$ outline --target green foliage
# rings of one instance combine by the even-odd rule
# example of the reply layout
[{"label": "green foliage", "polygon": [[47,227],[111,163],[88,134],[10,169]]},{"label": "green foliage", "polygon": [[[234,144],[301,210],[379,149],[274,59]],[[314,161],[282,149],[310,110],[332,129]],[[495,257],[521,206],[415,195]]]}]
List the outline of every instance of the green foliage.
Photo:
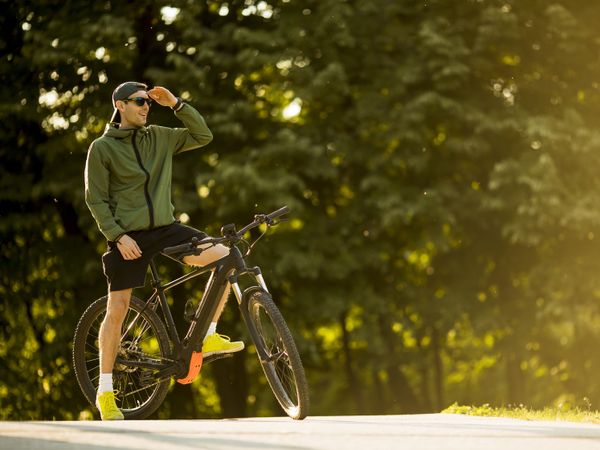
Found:
[{"label": "green foliage", "polygon": [[[440,1],[336,0],[210,1],[65,2],[5,2],[0,24],[0,140],[0,419],[89,418],[70,367],[70,344],[78,315],[105,290],[99,257],[105,246],[84,203],[82,173],[87,147],[102,131],[111,113],[110,95],[115,84],[132,79],[169,87],[204,113],[216,139],[202,151],[184,154],[174,160],[173,193],[178,215],[213,234],[225,223],[244,223],[256,212],[266,212],[288,203],[293,219],[259,244],[254,256],[298,340],[313,392],[313,414],[390,413],[440,410],[448,404],[528,404],[535,408],[585,397],[594,405],[600,402],[599,357],[594,350],[600,335],[598,271],[600,135],[595,124],[600,110],[600,51],[595,29],[600,10],[593,2]],[[199,385],[174,387],[158,417],[213,417],[278,414],[252,353],[207,368]],[[232,335],[243,333],[236,310],[227,310],[220,329]],[[200,298],[192,286],[176,291],[175,314],[180,318],[186,298]],[[151,122],[174,126],[179,123],[168,110],[153,106]],[[160,271],[173,276],[181,269],[165,265]]]},{"label": "green foliage", "polygon": [[484,404],[480,406],[472,406],[460,405],[453,403],[441,413],[452,414],[458,414],[474,416],[478,416],[505,417],[524,420],[549,421],[561,421],[591,423],[600,423],[600,412],[591,410],[587,407],[580,407],[567,404],[561,404],[556,407],[549,407],[539,410],[528,408],[522,405],[502,407],[493,407],[488,404]]}]

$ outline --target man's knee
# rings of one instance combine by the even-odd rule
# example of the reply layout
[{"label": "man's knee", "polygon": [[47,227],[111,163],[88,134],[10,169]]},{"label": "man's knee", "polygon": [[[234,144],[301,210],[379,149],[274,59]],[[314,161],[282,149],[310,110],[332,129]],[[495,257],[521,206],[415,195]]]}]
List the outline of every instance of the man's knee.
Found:
[{"label": "man's knee", "polygon": [[125,289],[127,290],[113,291],[109,292],[107,310],[107,314],[110,315],[124,316],[128,308],[132,292],[132,289]]},{"label": "man's knee", "polygon": [[219,244],[217,245],[209,248],[203,251],[206,252],[209,257],[213,258],[214,262],[215,261],[229,255],[230,251],[230,249],[223,245]]},{"label": "man's knee", "polygon": [[229,248],[223,245],[219,244],[215,246],[199,246],[204,248],[200,255],[187,256],[183,258],[183,262],[190,265],[197,266],[205,266],[214,262],[228,255],[229,253]]}]

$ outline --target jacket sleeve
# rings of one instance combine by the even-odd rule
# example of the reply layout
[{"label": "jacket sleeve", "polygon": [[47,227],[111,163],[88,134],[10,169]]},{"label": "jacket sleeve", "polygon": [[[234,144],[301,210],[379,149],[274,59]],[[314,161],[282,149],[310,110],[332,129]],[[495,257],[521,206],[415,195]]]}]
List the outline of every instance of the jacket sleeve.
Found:
[{"label": "jacket sleeve", "polygon": [[175,144],[173,150],[175,154],[204,146],[212,141],[213,136],[204,119],[200,113],[195,108],[188,104],[184,103],[183,107],[175,114],[183,123],[186,128],[175,128],[171,130],[175,139]]},{"label": "jacket sleeve", "polygon": [[84,175],[85,183],[85,201],[93,216],[97,223],[98,227],[103,234],[109,241],[113,241],[126,232],[126,231],[117,224],[113,214],[109,206],[109,180],[110,176],[107,164],[103,161],[101,153],[92,143],[88,151]]}]

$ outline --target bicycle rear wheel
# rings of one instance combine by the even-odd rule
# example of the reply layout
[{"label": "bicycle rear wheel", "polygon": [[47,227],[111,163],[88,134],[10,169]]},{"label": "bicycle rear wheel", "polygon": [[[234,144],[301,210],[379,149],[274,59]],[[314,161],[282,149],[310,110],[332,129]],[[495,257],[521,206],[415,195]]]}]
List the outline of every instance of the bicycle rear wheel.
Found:
[{"label": "bicycle rear wheel", "polygon": [[263,348],[267,356],[266,360],[259,359],[264,372],[271,388],[280,405],[289,417],[299,420],[307,417],[309,406],[309,400],[308,385],[302,363],[293,338],[282,315],[274,303],[270,295],[264,291],[255,291],[250,294],[248,305],[251,320],[256,328],[259,339],[254,344]]},{"label": "bicycle rear wheel", "polygon": [[[160,380],[155,377],[156,370],[128,365],[127,361],[143,362],[156,365],[167,362],[170,355],[170,343],[167,332],[157,313],[137,298],[132,297],[124,322],[121,342],[113,372],[113,382],[116,392],[116,402],[126,419],[143,419],[152,414],[162,403],[169,388],[169,379]],[[100,370],[99,351],[99,330],[106,313],[108,297],[104,296],[92,303],[82,315],[76,328],[73,347],[73,362],[77,380],[87,400],[95,407],[95,402]]]}]

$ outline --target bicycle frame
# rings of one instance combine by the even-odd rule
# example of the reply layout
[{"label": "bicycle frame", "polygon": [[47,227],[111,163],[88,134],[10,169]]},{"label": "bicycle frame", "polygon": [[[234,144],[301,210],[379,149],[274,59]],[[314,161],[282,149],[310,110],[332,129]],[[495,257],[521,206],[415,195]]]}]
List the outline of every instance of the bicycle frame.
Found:
[{"label": "bicycle frame", "polygon": [[[153,292],[146,302],[146,307],[156,308],[157,303],[161,306],[168,334],[173,346],[172,360],[168,363],[157,363],[146,361],[134,361],[117,358],[120,363],[133,367],[140,367],[158,370],[158,377],[181,376],[187,372],[193,353],[201,351],[202,343],[218,307],[220,300],[223,296],[228,283],[231,284],[244,320],[254,342],[258,340],[258,333],[249,317],[245,299],[238,282],[240,276],[248,274],[253,275],[257,283],[247,290],[262,289],[269,292],[259,267],[248,268],[243,256],[238,248],[233,244],[228,255],[206,266],[198,268],[189,273],[164,284],[160,278],[154,260],[150,262]],[[188,330],[184,338],[180,339],[165,293],[169,290],[210,271],[212,271],[202,298],[196,310]],[[257,346],[260,359],[265,361],[269,358],[261,347]],[[131,322],[123,334],[126,335],[138,319],[140,313]]]}]

